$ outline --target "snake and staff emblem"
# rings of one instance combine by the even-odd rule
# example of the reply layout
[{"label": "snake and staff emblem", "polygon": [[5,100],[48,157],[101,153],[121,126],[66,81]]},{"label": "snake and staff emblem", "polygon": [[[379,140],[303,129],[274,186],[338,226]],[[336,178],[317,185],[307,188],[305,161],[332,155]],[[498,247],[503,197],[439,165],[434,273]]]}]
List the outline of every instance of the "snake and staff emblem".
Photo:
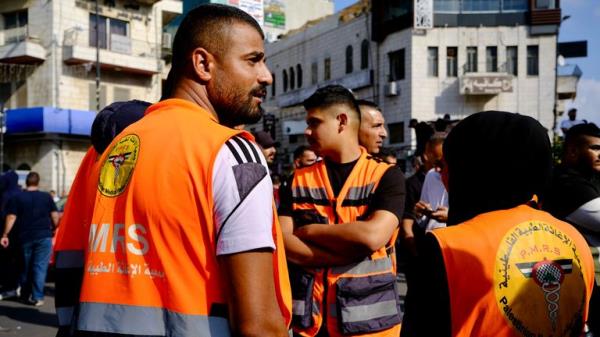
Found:
[{"label": "snake and staff emblem", "polygon": [[559,260],[545,260],[537,262],[525,263],[517,263],[516,265],[525,277],[533,279],[536,284],[540,287],[544,294],[544,296],[547,306],[548,316],[555,331],[559,310],[560,290],[565,274],[571,273],[572,269],[572,259],[561,259]]},{"label": "snake and staff emblem", "polygon": [[115,169],[114,180],[113,184],[117,186],[117,183],[120,171],[121,165],[128,159],[131,154],[131,152],[126,152],[128,153],[123,153],[115,155],[112,155],[108,157],[108,161],[111,162]]}]

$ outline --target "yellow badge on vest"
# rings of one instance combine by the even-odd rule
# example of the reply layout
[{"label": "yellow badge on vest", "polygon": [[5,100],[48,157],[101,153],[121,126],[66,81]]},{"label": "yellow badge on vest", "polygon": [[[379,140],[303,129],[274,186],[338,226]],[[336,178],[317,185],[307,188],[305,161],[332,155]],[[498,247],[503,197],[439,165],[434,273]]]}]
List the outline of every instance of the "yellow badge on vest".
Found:
[{"label": "yellow badge on vest", "polygon": [[553,225],[537,221],[528,221],[513,227],[502,239],[495,259],[494,288],[498,307],[508,322],[521,336],[567,336],[571,329],[577,329],[582,324],[586,290],[579,253],[574,241],[566,234]]},{"label": "yellow badge on vest", "polygon": [[131,134],[123,137],[114,145],[106,159],[101,169],[98,185],[98,189],[104,196],[113,197],[120,195],[125,189],[131,177],[137,161],[139,152],[140,141],[137,135]]}]

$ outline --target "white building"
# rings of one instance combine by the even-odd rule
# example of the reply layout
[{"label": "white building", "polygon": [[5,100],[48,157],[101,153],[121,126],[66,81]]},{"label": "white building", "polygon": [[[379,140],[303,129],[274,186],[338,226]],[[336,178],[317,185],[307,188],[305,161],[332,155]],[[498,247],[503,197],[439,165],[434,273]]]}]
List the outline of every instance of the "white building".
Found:
[{"label": "white building", "polygon": [[96,46],[99,45],[100,85],[98,94],[100,109],[111,102],[138,98],[156,102],[161,95],[161,72],[164,66],[161,53],[162,27],[181,12],[182,2],[174,0],[112,0],[98,1],[98,26],[99,38],[96,44],[96,1],[86,0],[2,0],[0,4],[0,101],[6,109],[6,129],[3,163],[14,169],[33,170],[41,173],[41,188],[57,190],[59,194],[67,193],[80,162],[89,145],[90,126],[97,111],[96,92]]},{"label": "white building", "polygon": [[400,0],[391,2],[373,1],[372,9],[368,1],[363,1],[314,25],[267,45],[267,62],[276,80],[266,104],[267,111],[279,119],[276,135],[282,146],[279,151],[289,155],[295,147],[303,143],[304,113],[301,103],[319,87],[332,83],[342,84],[353,90],[359,98],[373,100],[383,109],[389,131],[388,145],[407,152],[411,143],[411,133],[408,124],[414,118],[427,121],[435,120],[449,114],[452,119],[459,119],[482,110],[502,110],[516,112],[536,118],[548,129],[552,129],[556,72],[556,34],[561,17],[554,1],[502,0],[415,0]]}]

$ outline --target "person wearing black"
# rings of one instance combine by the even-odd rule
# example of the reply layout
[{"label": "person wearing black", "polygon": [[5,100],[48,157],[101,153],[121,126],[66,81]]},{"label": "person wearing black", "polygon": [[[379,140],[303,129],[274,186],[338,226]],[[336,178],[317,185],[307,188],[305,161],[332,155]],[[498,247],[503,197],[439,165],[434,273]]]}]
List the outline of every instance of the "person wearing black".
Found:
[{"label": "person wearing black", "polygon": [[4,229],[0,244],[5,248],[9,247],[10,241],[8,236],[14,225],[23,256],[23,269],[19,281],[20,288],[25,289],[31,284],[31,296],[29,300],[30,304],[37,306],[43,305],[45,280],[52,247],[52,239],[53,233],[58,224],[59,217],[56,206],[49,193],[38,191],[40,176],[35,172],[30,172],[26,178],[26,190],[16,195],[9,200],[6,211],[7,215]]},{"label": "person wearing black", "polygon": [[553,215],[574,225],[585,238],[593,254],[595,263],[595,284],[590,305],[590,312],[588,320],[588,325],[594,336],[600,336],[600,195],[600,129],[594,123],[573,125],[566,133],[562,163],[555,168],[552,186],[543,207]]},{"label": "person wearing black", "polygon": [[[353,264],[393,260],[393,243],[403,211],[405,190],[403,173],[398,167],[384,163],[368,154],[365,148],[359,146],[358,133],[360,122],[360,112],[350,91],[343,87],[334,85],[320,88],[304,102],[307,113],[307,127],[305,134],[311,147],[324,160],[295,171],[291,190],[282,193],[279,214],[290,270],[297,270],[298,266],[323,274],[327,281],[315,275],[315,289],[329,289],[336,275],[332,268],[338,266],[351,271]],[[294,309],[293,328],[295,333],[303,333],[311,336],[318,330],[317,336],[339,335],[348,324],[340,315],[338,325],[332,323],[335,313],[330,311],[331,297],[326,295],[321,299],[312,299],[313,303],[325,309],[314,314],[323,317],[323,323],[319,326],[309,328],[300,317],[304,317],[309,309],[300,313]],[[344,334],[353,335],[361,333],[380,331],[399,331],[400,311],[396,308],[383,324],[377,314],[367,319],[372,322],[367,329]],[[394,289],[395,271],[390,262],[386,270],[391,292],[385,294],[396,300],[397,294]],[[304,293],[303,282],[291,275],[292,298]],[[302,191],[318,191],[327,191],[326,195],[312,192],[305,198]],[[358,271],[350,279],[362,277]],[[373,253],[379,254],[378,258],[371,260]],[[309,295],[315,296],[312,290],[306,290]],[[339,331],[332,331],[334,324]],[[359,298],[352,303],[361,303]],[[378,304],[368,303],[365,307]]]},{"label": "person wearing black", "polygon": [[[0,268],[3,272],[0,278],[0,284],[2,288],[0,295],[1,300],[20,296],[20,290],[18,281],[20,268],[22,263],[18,245],[12,245],[5,249],[0,249]],[[4,223],[6,216],[6,208],[8,201],[15,195],[22,191],[18,184],[18,174],[13,170],[9,170],[0,177],[0,188],[1,192],[0,201],[0,205],[1,223]],[[8,237],[16,242],[16,237],[13,233]]]},{"label": "person wearing black", "polygon": [[[442,176],[449,193],[448,227],[438,229],[426,234],[420,254],[421,262],[417,271],[415,287],[410,287],[407,302],[401,336],[477,336],[486,330],[486,335],[503,336],[521,335],[520,331],[532,331],[530,335],[551,335],[546,333],[541,334],[539,329],[553,329],[542,287],[517,263],[520,250],[504,255],[509,246],[518,244],[531,245],[553,244],[560,245],[562,241],[539,241],[559,232],[568,233],[572,247],[560,246],[560,253],[572,260],[578,254],[584,269],[575,269],[567,276],[571,281],[562,284],[560,299],[572,297],[576,303],[560,306],[560,336],[580,336],[589,288],[591,257],[582,244],[583,239],[565,223],[538,209],[535,195],[542,198],[550,180],[552,166],[550,144],[546,131],[535,119],[517,114],[495,111],[486,111],[469,116],[455,126],[446,139],[443,147],[446,164]],[[531,237],[521,238],[521,227],[542,222],[550,231]],[[501,287],[494,278],[502,273],[502,268],[494,268],[494,261],[500,261],[499,256],[510,266]],[[531,275],[538,273],[538,265],[548,262],[542,258],[543,252],[533,252],[522,261],[538,261]],[[509,290],[518,295],[496,298],[500,292]],[[502,238],[515,233],[512,240]]]}]

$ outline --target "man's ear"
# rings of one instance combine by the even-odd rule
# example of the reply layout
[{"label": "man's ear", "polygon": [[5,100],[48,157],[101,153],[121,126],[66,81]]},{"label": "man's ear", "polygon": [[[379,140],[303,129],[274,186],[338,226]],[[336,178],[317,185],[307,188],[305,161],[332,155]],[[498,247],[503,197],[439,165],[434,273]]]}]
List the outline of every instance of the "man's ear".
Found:
[{"label": "man's ear", "polygon": [[338,120],[339,124],[338,128],[338,132],[340,132],[345,129],[348,125],[348,115],[345,113],[341,113],[337,115],[336,119]]},{"label": "man's ear", "polygon": [[206,82],[212,79],[213,67],[215,59],[213,55],[204,48],[197,48],[192,51],[191,57],[193,69],[196,75],[202,82]]}]

